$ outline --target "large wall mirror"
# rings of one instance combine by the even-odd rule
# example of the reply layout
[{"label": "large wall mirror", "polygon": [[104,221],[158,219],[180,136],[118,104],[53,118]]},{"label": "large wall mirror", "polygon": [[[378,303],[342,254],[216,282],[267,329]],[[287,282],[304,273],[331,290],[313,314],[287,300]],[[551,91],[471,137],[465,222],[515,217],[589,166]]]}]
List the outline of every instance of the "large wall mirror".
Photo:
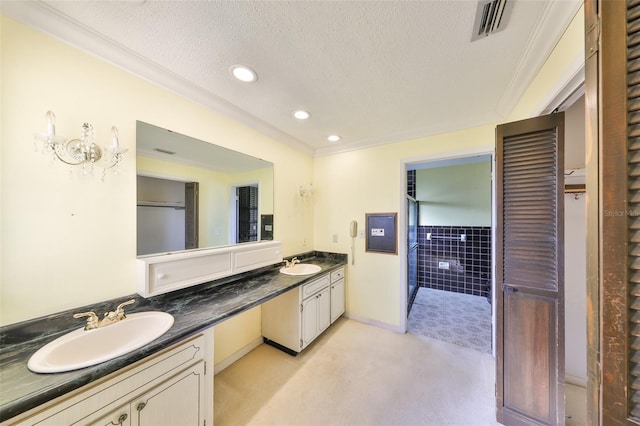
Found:
[{"label": "large wall mirror", "polygon": [[273,164],[269,162],[143,122],[138,121],[136,130],[137,206],[137,256],[228,245],[247,242],[272,239],[273,213]]}]

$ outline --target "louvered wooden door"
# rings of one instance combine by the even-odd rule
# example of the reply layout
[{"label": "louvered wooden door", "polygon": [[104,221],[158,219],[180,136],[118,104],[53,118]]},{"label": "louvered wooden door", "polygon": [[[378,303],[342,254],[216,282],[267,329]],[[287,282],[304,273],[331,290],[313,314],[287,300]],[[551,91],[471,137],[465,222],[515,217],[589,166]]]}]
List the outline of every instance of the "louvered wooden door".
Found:
[{"label": "louvered wooden door", "polygon": [[497,351],[497,420],[504,424],[545,425],[564,424],[564,313],[563,186],[564,115],[561,113],[497,126],[496,137],[497,202],[498,206],[496,241]]}]

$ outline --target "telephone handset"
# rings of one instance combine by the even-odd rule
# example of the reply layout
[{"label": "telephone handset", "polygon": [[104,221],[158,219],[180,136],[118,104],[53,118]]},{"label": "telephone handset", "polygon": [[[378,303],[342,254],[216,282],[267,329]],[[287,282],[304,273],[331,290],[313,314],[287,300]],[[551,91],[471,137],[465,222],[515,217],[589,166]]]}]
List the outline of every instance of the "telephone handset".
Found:
[{"label": "telephone handset", "polygon": [[357,221],[351,221],[350,226],[350,236],[353,238],[357,237]]},{"label": "telephone handset", "polygon": [[352,255],[352,265],[356,264],[355,263],[355,246],[354,248],[355,239],[357,236],[357,225],[358,225],[357,221],[353,220],[350,223],[350,235],[352,239],[351,247]]}]

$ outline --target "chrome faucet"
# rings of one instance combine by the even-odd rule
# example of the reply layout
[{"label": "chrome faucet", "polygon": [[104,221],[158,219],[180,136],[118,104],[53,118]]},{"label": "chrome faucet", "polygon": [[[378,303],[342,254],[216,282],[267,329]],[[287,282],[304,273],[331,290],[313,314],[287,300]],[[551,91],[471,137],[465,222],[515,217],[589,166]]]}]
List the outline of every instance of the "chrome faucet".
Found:
[{"label": "chrome faucet", "polygon": [[289,261],[285,260],[285,267],[288,268],[293,267],[296,263],[300,263],[300,260],[297,259],[297,257],[295,257]]},{"label": "chrome faucet", "polygon": [[105,313],[103,319],[99,320],[97,315],[91,311],[89,312],[77,313],[72,316],[75,318],[88,317],[84,329],[89,330],[98,328],[106,326],[122,320],[126,318],[124,310],[124,306],[130,305],[136,302],[134,298],[130,300],[125,302],[118,305],[115,311],[110,311]]}]

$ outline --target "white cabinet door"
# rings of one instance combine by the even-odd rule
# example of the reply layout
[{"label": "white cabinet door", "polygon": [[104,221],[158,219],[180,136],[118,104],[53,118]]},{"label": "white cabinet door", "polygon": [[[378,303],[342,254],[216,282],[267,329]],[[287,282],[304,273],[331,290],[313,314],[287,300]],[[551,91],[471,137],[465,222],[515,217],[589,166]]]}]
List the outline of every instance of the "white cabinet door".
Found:
[{"label": "white cabinet door", "polygon": [[312,342],[318,334],[318,296],[312,296],[302,302],[301,323],[301,327],[302,349]]},{"label": "white cabinet door", "polygon": [[331,310],[331,306],[330,291],[328,287],[321,291],[318,295],[318,322],[317,334],[319,334],[329,327],[331,323],[330,319]]},{"label": "white cabinet door", "polygon": [[333,323],[345,311],[344,282],[344,267],[324,275],[296,289],[270,300],[262,305],[262,334],[267,340],[291,350],[296,353],[300,352]]},{"label": "white cabinet door", "polygon": [[203,424],[204,417],[205,399],[204,360],[174,376],[148,393],[136,399],[132,404],[131,409],[134,414],[132,426],[172,426],[176,425],[189,426],[198,426]]},{"label": "white cabinet door", "polygon": [[335,322],[345,311],[345,287],[344,279],[339,280],[331,285],[331,323]]}]

